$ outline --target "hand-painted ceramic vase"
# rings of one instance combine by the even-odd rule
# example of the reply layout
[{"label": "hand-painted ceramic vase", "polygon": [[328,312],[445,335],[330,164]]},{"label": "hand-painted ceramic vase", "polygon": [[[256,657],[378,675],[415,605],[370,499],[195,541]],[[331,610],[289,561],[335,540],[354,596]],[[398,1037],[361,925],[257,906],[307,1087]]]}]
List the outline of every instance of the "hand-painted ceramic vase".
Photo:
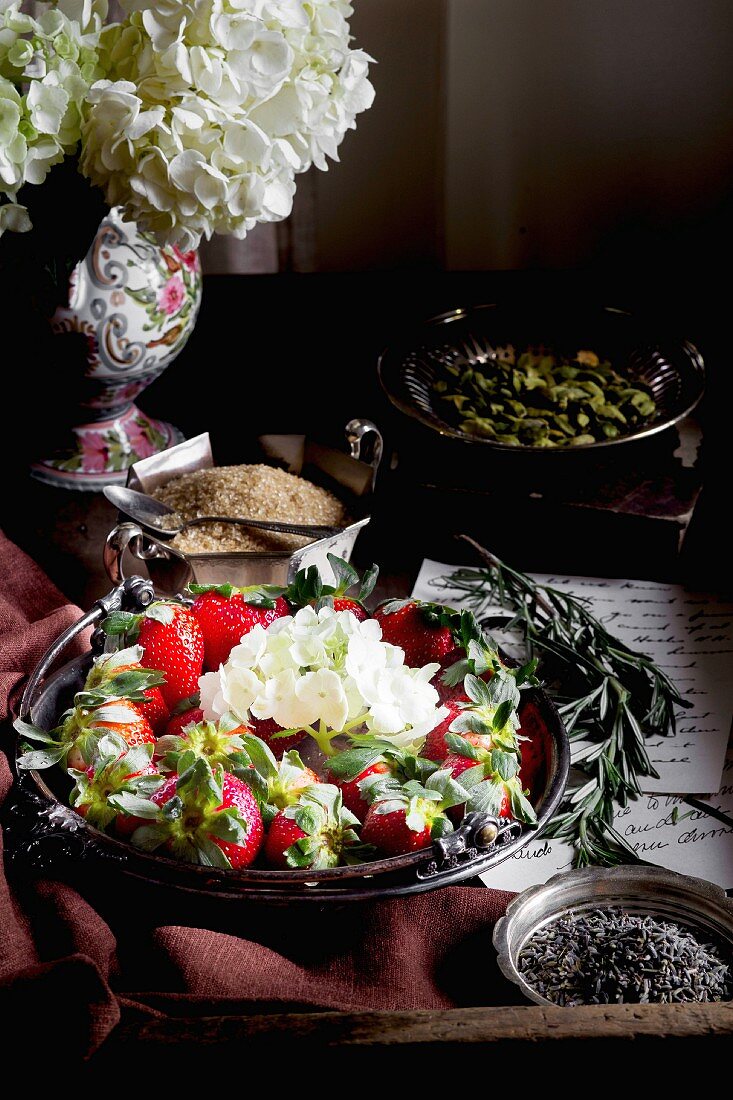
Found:
[{"label": "hand-painted ceramic vase", "polygon": [[76,266],[71,276],[68,305],[58,308],[51,322],[57,341],[73,335],[82,348],[80,370],[84,372],[80,417],[84,422],[72,429],[69,449],[33,463],[32,474],[46,482],[75,489],[94,490],[114,482],[125,482],[129,465],[182,441],[183,437],[177,428],[144,415],[134,400],[181,352],[193,328],[201,300],[202,282],[198,254],[169,247],[160,248],[151,237],[139,233],[134,223],[122,222],[119,209],[113,208],[102,222],[86,258]]}]

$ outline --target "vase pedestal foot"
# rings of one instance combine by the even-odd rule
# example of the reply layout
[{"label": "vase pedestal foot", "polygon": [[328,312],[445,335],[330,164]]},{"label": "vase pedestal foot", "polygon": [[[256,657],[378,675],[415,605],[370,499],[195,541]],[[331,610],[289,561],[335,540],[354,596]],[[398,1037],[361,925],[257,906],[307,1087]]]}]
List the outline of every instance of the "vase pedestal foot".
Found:
[{"label": "vase pedestal foot", "polygon": [[139,460],[168,449],[184,440],[183,434],[171,424],[148,417],[134,404],[130,404],[117,416],[80,425],[72,429],[70,444],[67,449],[48,458],[36,461],[31,467],[32,476],[54,486],[86,491],[99,491],[109,484],[125,484],[129,467]]}]

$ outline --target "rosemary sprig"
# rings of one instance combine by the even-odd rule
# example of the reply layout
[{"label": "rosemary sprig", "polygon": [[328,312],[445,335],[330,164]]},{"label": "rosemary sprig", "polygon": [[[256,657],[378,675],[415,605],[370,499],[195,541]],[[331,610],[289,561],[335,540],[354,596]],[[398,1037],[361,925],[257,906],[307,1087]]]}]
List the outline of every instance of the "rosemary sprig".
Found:
[{"label": "rosemary sprig", "polygon": [[589,609],[588,601],[536,582],[502,562],[468,536],[462,535],[485,562],[485,568],[457,570],[437,582],[463,593],[463,604],[478,616],[497,603],[512,613],[506,631],[520,633],[529,659],[539,657],[541,674],[563,717],[573,748],[572,762],[583,780],[567,790],[565,801],[547,831],[548,835],[572,841],[576,849],[575,865],[634,863],[639,857],[613,827],[614,809],[639,796],[642,777],[657,776],[644,743],[649,735],[667,735],[675,733],[675,707],[689,707],[667,675],[647,655],[633,651],[605,628]]}]

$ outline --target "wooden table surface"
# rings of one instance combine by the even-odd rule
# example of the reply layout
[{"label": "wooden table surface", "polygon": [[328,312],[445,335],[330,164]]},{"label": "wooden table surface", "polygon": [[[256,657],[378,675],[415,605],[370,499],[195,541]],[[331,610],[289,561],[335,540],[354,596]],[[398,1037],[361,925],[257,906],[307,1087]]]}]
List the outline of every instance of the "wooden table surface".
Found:
[{"label": "wooden table surface", "polygon": [[[181,359],[140,400],[146,411],[175,421],[189,436],[210,429],[220,463],[249,461],[257,434],[304,431],[338,445],[344,423],[353,415],[368,416],[384,428],[390,450],[399,451],[404,429],[379,391],[374,374],[375,354],[407,316],[425,316],[468,301],[492,300],[513,294],[580,293],[582,279],[510,274],[458,276],[424,273],[414,276],[408,307],[399,274],[362,276],[238,277],[207,279],[200,323]],[[701,416],[706,433],[705,488],[685,554],[659,558],[638,545],[613,546],[572,531],[537,529],[517,519],[518,538],[500,538],[496,517],[472,516],[387,474],[375,523],[358,548],[361,564],[376,557],[382,565],[379,596],[408,592],[424,555],[464,563],[469,557],[453,540],[465,528],[521,567],[677,579],[723,588],[729,574],[726,551],[717,535],[719,511],[728,497],[727,440],[719,414],[727,394],[726,348],[715,333],[713,303],[702,295],[682,301],[658,295],[651,304],[663,324],[683,325],[707,356],[714,399]],[[729,1037],[733,1029],[733,1004],[689,1007],[627,1006],[565,1010],[518,1006],[466,1009],[435,1013],[319,1013],[125,1024],[98,1056],[99,1065],[110,1066],[131,1046],[164,1048],[180,1063],[191,1039],[218,1053],[270,1048],[333,1051],[334,1045],[357,1052],[399,1048],[413,1055],[429,1047],[494,1047],[513,1052],[539,1041],[610,1045],[621,1041],[655,1045],[665,1035],[694,1040]],[[56,490],[28,479],[17,452],[8,461],[11,509],[3,517],[4,530],[39,562],[63,591],[85,608],[109,588],[101,563],[101,545],[116,516],[102,496]],[[617,285],[583,284],[583,291],[598,301],[634,304],[634,295],[619,296]],[[272,393],[273,371],[279,371],[277,394]],[[636,300],[651,305],[639,287]]]}]

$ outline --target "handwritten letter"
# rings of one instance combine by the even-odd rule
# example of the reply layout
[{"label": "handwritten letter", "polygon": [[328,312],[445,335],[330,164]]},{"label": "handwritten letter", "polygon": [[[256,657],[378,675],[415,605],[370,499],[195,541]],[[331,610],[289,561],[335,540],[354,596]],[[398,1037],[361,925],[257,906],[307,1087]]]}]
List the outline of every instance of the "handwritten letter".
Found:
[{"label": "handwritten letter", "polygon": [[[614,825],[642,860],[714,882],[726,889],[733,888],[733,828],[697,810],[691,810],[678,795],[651,794],[643,796],[617,812]],[[488,887],[517,891],[545,882],[556,873],[571,869],[573,848],[565,842],[541,837],[483,876],[482,880]],[[731,816],[733,812],[733,750],[730,750],[725,765],[722,785],[718,794],[707,799],[711,806]],[[675,823],[675,807],[678,815]]]}]

